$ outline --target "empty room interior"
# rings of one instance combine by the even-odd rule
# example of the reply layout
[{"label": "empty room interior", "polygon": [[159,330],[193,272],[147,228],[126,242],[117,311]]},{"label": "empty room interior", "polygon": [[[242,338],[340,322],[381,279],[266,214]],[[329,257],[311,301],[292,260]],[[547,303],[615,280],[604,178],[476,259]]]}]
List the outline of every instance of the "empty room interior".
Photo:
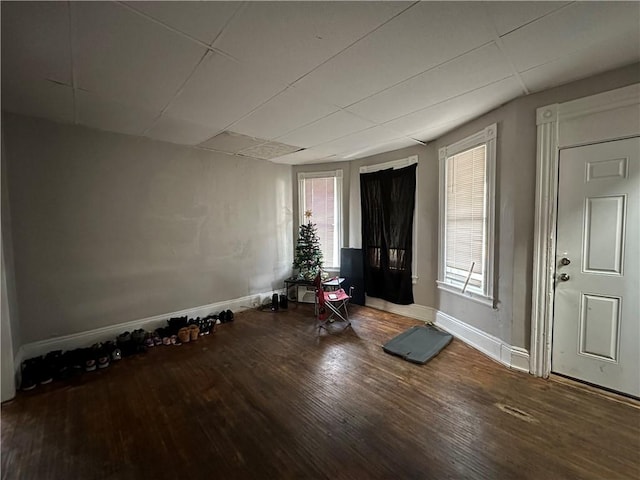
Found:
[{"label": "empty room interior", "polygon": [[334,479],[640,479],[640,2],[433,2],[1,1],[1,248],[1,474],[3,479],[285,478]]}]

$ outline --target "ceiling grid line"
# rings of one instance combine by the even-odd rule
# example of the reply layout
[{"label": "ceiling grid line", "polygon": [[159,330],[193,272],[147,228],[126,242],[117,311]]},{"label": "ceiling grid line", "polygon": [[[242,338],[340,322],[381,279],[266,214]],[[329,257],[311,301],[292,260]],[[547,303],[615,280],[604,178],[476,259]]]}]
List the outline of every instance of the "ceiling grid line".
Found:
[{"label": "ceiling grid line", "polygon": [[209,56],[216,53],[208,49],[201,57],[192,70],[187,76],[185,80],[181,83],[174,94],[162,108],[160,112],[150,125],[143,131],[142,135],[146,135],[158,122],[172,103],[180,94],[183,90],[186,85],[193,76],[197,71],[199,67],[203,64],[205,59]]},{"label": "ceiling grid line", "polygon": [[474,47],[469,50],[448,59],[438,64],[432,66],[424,70],[412,75],[384,88],[358,100],[344,107],[345,110],[363,101],[403,84],[424,74],[449,64],[467,55],[482,49],[496,42],[490,41]]},{"label": "ceiling grid line", "polygon": [[217,50],[224,51],[219,49],[214,46],[228,29],[232,23],[234,19],[244,11],[248,7],[249,2],[243,1],[244,2],[239,2],[239,6],[234,12],[227,20],[221,29],[215,37],[210,44],[210,48]]},{"label": "ceiling grid line", "polygon": [[352,159],[431,141],[469,121],[519,97],[620,68],[629,73],[640,60],[640,2],[493,2],[484,4],[456,2],[276,2],[127,2],[65,2],[2,2],[2,109],[7,112],[185,145],[219,152],[245,144],[243,154],[280,163],[295,164]]},{"label": "ceiling grid line", "polygon": [[507,63],[513,75],[520,85],[525,95],[527,95],[531,93],[529,89],[520,75],[517,69],[506,51],[500,35],[494,21],[490,16],[485,5],[483,9],[487,22],[491,27],[491,31],[494,37],[494,43],[499,50],[502,56]]},{"label": "ceiling grid line", "polygon": [[152,23],[156,24],[188,40],[193,42],[202,47],[208,50],[224,56],[224,57],[237,63],[241,63],[239,60],[229,53],[214,47],[188,34],[157,19],[152,16],[145,13],[128,4],[121,1],[116,1],[115,3]]},{"label": "ceiling grid line", "polygon": [[361,41],[371,35],[378,30],[404,13],[411,8],[420,3],[420,1],[416,1],[404,9],[395,14],[391,17],[364,35],[354,41],[338,52],[333,55],[329,58],[315,66],[313,69],[307,72],[301,76],[291,83],[293,86],[322,66],[341,54]]},{"label": "ceiling grid line", "polygon": [[[500,35],[502,37],[506,36],[523,28],[544,18],[551,15],[556,13],[563,9],[567,8],[576,3],[575,0],[564,5],[562,5],[557,8],[545,13],[542,15],[524,23],[519,25],[511,30],[505,32]],[[495,26],[493,22],[491,23]]]}]

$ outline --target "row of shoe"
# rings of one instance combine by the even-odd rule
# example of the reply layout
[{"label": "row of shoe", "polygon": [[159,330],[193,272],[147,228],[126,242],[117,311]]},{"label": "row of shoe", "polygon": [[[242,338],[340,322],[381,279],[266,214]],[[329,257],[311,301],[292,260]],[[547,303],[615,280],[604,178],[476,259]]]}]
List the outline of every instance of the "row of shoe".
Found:
[{"label": "row of shoe", "polygon": [[52,351],[43,356],[39,356],[25,360],[21,367],[21,390],[32,390],[38,384],[44,385],[50,383],[54,380],[64,380],[84,371],[89,372],[109,367],[112,362],[117,361],[124,357],[146,352],[148,348],[160,345],[179,345],[197,340],[199,336],[207,335],[213,332],[217,323],[225,323],[233,321],[234,316],[232,310],[225,310],[216,315],[212,315],[202,318],[190,319],[186,316],[167,319],[167,326],[151,332],[140,329],[118,335],[115,342],[109,341],[102,343],[97,343],[88,348],[82,348],[66,351],[58,350]]},{"label": "row of shoe", "polygon": [[31,390],[38,384],[47,384],[55,380],[62,380],[67,379],[83,371],[91,371],[108,367],[112,361],[120,360],[122,356],[121,351],[113,341],[98,343],[89,348],[82,348],[66,351],[58,350],[52,351],[43,356],[39,356],[25,360],[22,365],[21,378],[21,390]]}]

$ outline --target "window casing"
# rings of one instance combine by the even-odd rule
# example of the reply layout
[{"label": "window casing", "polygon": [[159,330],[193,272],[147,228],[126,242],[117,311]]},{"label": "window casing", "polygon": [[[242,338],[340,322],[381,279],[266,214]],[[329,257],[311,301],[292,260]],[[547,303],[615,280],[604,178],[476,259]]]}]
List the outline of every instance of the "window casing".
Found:
[{"label": "window casing", "polygon": [[342,244],[342,185],[343,171],[339,169],[334,171],[316,172],[304,172],[298,173],[298,196],[299,224],[305,223],[309,220],[305,216],[305,212],[309,210],[312,212],[311,221],[316,224],[323,255],[323,268],[328,269],[338,269],[340,265],[340,251]]},{"label": "window casing", "polygon": [[439,262],[438,287],[451,292],[491,306],[495,305],[493,292],[494,272],[494,235],[496,139],[497,125],[493,124],[479,132],[451,145],[439,149],[440,168],[439,173],[440,183]]}]

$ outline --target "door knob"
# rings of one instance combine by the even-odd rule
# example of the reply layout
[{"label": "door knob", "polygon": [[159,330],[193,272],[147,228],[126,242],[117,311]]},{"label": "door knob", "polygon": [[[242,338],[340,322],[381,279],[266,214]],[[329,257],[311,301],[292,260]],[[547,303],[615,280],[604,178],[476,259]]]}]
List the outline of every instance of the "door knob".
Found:
[{"label": "door knob", "polygon": [[571,276],[565,273],[561,273],[563,274],[560,274],[559,279],[564,282],[569,280]]},{"label": "door knob", "polygon": [[561,262],[561,264],[565,266],[570,264],[571,262],[568,258],[564,257],[565,258],[562,258],[560,262]]}]

